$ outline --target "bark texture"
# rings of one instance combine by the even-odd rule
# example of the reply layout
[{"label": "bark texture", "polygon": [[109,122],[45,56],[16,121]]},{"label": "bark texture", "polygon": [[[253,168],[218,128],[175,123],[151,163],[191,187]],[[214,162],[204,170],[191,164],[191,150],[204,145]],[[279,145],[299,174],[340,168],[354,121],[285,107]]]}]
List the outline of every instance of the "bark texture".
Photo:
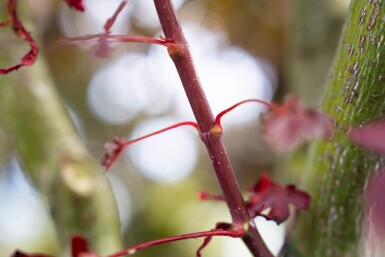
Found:
[{"label": "bark texture", "polygon": [[385,45],[385,5],[383,1],[367,0],[352,0],[349,13],[343,30],[333,66],[326,84],[326,89],[322,106],[324,110],[336,119],[337,127],[336,135],[332,141],[316,143],[312,146],[303,180],[307,182],[307,188],[312,193],[313,199],[311,211],[301,218],[303,224],[297,230],[300,240],[296,241],[305,256],[322,257],[350,257],[361,256],[362,250],[361,236],[362,232],[362,194],[365,184],[369,178],[382,162],[381,158],[369,152],[354,145],[347,140],[346,133],[349,127],[361,125],[376,119],[383,118],[385,109]]}]

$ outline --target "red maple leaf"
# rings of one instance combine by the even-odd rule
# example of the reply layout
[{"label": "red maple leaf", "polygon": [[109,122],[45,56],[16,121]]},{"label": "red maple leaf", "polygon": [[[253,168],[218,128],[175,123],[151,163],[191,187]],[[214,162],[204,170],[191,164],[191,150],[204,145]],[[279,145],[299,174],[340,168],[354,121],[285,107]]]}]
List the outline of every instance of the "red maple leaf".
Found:
[{"label": "red maple leaf", "polygon": [[82,0],[64,0],[67,2],[68,6],[82,12],[85,10],[84,5]]},{"label": "red maple leaf", "polygon": [[369,150],[381,155],[385,155],[385,120],[377,121],[365,125],[361,127],[351,129],[351,130],[348,134],[348,138],[357,144],[362,146]]},{"label": "red maple leaf", "polygon": [[315,109],[312,109],[303,107],[298,97],[293,95],[287,95],[282,106],[276,105],[272,111],[262,116],[262,126],[265,138],[276,151],[290,151],[303,141],[318,139],[327,139],[332,137],[334,133],[334,121],[324,113]]},{"label": "red maple leaf", "polygon": [[[272,220],[279,224],[284,221],[289,217],[289,204],[293,204],[298,209],[309,209],[310,197],[306,192],[298,190],[295,185],[291,185],[283,186],[274,182],[265,174],[263,174],[255,185],[248,190],[250,194],[249,200],[247,202],[247,207],[252,217],[258,216],[262,216],[269,220]],[[268,214],[262,214],[262,212],[270,207]]]}]

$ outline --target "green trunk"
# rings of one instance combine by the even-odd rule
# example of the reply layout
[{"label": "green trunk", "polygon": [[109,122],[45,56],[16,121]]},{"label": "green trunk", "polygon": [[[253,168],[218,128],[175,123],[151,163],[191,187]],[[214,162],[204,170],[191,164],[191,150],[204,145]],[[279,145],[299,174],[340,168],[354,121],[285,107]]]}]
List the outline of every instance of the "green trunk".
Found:
[{"label": "green trunk", "polygon": [[314,143],[303,175],[313,199],[310,211],[301,216],[302,225],[296,231],[296,243],[302,250],[303,256],[322,257],[348,257],[362,256],[362,193],[365,184],[373,172],[381,163],[380,157],[359,148],[347,141],[346,133],[350,126],[358,126],[372,120],[384,117],[385,97],[385,5],[383,1],[369,0],[353,0],[351,5],[331,72],[326,85],[326,91],[323,102],[322,109],[336,119],[337,129],[334,139],[329,142]]}]

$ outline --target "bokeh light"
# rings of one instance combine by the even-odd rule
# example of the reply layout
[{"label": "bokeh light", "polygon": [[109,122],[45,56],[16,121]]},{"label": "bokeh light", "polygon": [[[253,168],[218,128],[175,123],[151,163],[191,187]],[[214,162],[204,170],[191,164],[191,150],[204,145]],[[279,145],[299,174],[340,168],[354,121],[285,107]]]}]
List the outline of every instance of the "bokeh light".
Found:
[{"label": "bokeh light", "polygon": [[[267,246],[271,252],[274,256],[278,256],[284,244],[285,238],[285,223],[278,225],[273,221],[268,221],[262,217],[256,217],[254,220],[261,236]],[[223,242],[222,257],[231,257],[235,256],[240,257],[252,257],[250,252],[242,241],[241,239],[224,238]]]},{"label": "bokeh light", "polygon": [[[74,37],[83,36],[89,34],[97,34],[102,33],[104,24],[114,13],[121,2],[121,0],[84,0],[84,4],[87,10],[84,12],[75,12],[72,10],[63,2],[59,11],[59,23],[64,37]],[[130,27],[128,17],[132,9],[132,4],[129,4],[120,14],[111,30],[115,34],[124,34],[128,32]]]},{"label": "bokeh light", "polygon": [[0,169],[0,201],[1,205],[0,212],[0,257],[9,257],[17,249],[22,249],[25,251],[41,251],[52,252],[54,244],[56,246],[56,240],[54,226],[51,219],[46,205],[40,196],[27,180],[24,175],[16,159],[14,158]]},{"label": "bokeh light", "polygon": [[106,174],[106,175],[111,185],[112,190],[114,194],[117,204],[121,226],[121,231],[124,232],[128,227],[131,221],[132,215],[132,204],[131,195],[127,187],[123,181],[116,175],[110,172]]},{"label": "bokeh light", "polygon": [[[271,101],[275,88],[276,76],[273,69],[268,63],[257,60],[249,54],[240,48],[228,46],[223,47],[225,40],[223,33],[211,31],[205,27],[192,24],[183,24],[183,28],[190,45],[198,73],[207,97],[214,113],[215,114],[239,101],[251,98],[256,98]],[[153,76],[156,77],[156,85],[166,89],[175,91],[174,97],[176,104],[176,113],[183,119],[194,119],[191,109],[188,103],[179,78],[177,73],[166,51],[156,46],[152,46],[150,50],[149,61],[150,70],[157,71]],[[256,121],[259,113],[265,109],[262,105],[251,105],[242,107],[233,111],[231,119],[224,119],[223,125],[240,125],[252,121]]]},{"label": "bokeh light", "polygon": [[101,120],[108,124],[118,125],[125,124],[133,118],[149,104],[149,87],[146,83],[146,66],[145,55],[134,53],[125,55],[107,65],[95,73],[90,82],[87,93],[87,101],[93,113]]},{"label": "bokeh light", "polygon": [[[198,157],[198,150],[197,143],[199,139],[195,130],[189,127],[180,127],[146,139],[129,146],[127,151],[131,162],[148,179],[158,182],[175,182],[185,178],[192,172]],[[135,138],[173,124],[177,122],[173,117],[160,117],[158,118],[150,119],[142,122],[136,126],[130,138]]]},{"label": "bokeh light", "polygon": [[[147,51],[124,54],[106,63],[93,74],[87,89],[87,103],[93,115],[98,119],[108,125],[125,125],[142,113],[149,115],[163,115],[156,118],[149,118],[136,124],[130,138],[135,138],[183,120],[194,120],[192,113],[176,70],[164,47],[157,45],[150,45]],[[200,24],[190,22],[181,24],[191,47],[197,70],[208,99],[215,114],[239,101],[249,98],[257,98],[270,101],[274,93],[276,76],[272,67],[266,62],[257,59],[242,49],[228,44],[225,32],[219,29],[213,30]],[[194,170],[198,157],[198,147],[199,139],[195,131],[188,127],[181,127],[144,140],[132,145],[125,151],[126,161],[131,162],[138,172],[148,179],[160,183],[175,183],[188,177]],[[81,14],[69,11],[68,7],[63,5],[60,10],[61,28],[65,36],[72,37],[103,32],[103,24],[113,13],[121,0],[106,1],[98,0],[96,1],[84,1],[88,11]],[[112,28],[114,34],[126,34],[130,28],[128,16],[132,14],[136,25],[153,28],[159,28],[159,22],[152,1],[140,0],[123,12]],[[116,197],[123,231],[129,226],[132,214],[132,206],[130,193],[123,181],[113,174],[107,174]],[[248,122],[255,122],[263,107],[251,104],[235,110],[223,119],[223,126],[241,125]],[[272,224],[257,220],[258,226],[269,232],[264,237],[271,235],[278,228],[262,228]],[[238,249],[233,239],[231,244],[226,244],[225,253],[234,252],[232,249]],[[235,252],[239,256],[251,255],[243,245],[244,250]],[[177,10],[183,5],[184,0],[174,1]],[[276,244],[280,244],[279,235],[274,234]],[[154,38],[163,33],[155,32]],[[173,116],[164,116],[169,111]]]},{"label": "bokeh light", "polygon": [[[137,0],[135,3],[133,13],[133,17],[135,18],[136,22],[139,26],[147,27],[148,28],[150,27],[155,28],[160,26],[159,20],[156,11],[154,7],[154,2],[150,0]],[[182,6],[185,1],[186,0],[174,0],[173,3],[176,10],[177,10]]]}]

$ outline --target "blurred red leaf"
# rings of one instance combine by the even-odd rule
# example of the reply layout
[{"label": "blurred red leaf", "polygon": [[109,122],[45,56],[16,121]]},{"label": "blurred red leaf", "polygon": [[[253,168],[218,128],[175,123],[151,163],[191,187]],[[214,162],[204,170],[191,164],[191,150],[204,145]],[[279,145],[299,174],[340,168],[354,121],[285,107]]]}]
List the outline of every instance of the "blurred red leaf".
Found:
[{"label": "blurred red leaf", "polygon": [[[71,251],[72,257],[99,257],[99,255],[95,253],[89,251],[87,239],[79,235],[73,235],[71,239]],[[50,255],[35,253],[34,254],[22,252],[18,250],[13,253],[11,257],[50,257]]]},{"label": "blurred red leaf", "polygon": [[[310,197],[306,192],[296,189],[295,185],[287,185],[286,187],[272,181],[267,175],[263,174],[255,185],[248,190],[250,194],[249,200],[247,202],[248,209],[252,217],[258,216],[262,216],[269,220],[272,220],[279,224],[284,221],[289,217],[289,204],[293,204],[298,209],[309,209]],[[268,214],[262,214],[261,212],[269,208],[270,208]]]},{"label": "blurred red leaf", "polygon": [[100,58],[109,58],[110,56],[111,49],[107,39],[107,34],[104,34],[99,37],[98,42],[92,49],[93,54],[97,57]]},{"label": "blurred red leaf", "polygon": [[373,122],[358,128],[353,128],[348,134],[349,139],[355,143],[364,147],[376,153],[381,155],[385,155],[385,120]]},{"label": "blurred red leaf", "polygon": [[64,0],[67,2],[68,6],[77,10],[78,11],[84,12],[83,11],[85,10],[84,5],[82,0]]},{"label": "blurred red leaf", "polygon": [[370,222],[377,236],[383,239],[385,236],[385,194],[385,168],[379,174],[374,176],[369,183],[365,191],[365,202],[369,215]]},{"label": "blurred red leaf", "polygon": [[275,150],[280,152],[289,151],[295,148],[297,145],[306,140],[323,139],[327,139],[332,137],[334,133],[334,121],[325,114],[317,110],[304,108],[301,103],[298,97],[293,95],[288,95],[285,99],[283,105],[279,106],[275,105],[276,106],[274,110],[262,116],[262,127],[266,139]]},{"label": "blurred red leaf", "polygon": [[30,47],[30,51],[24,55],[20,63],[10,67],[0,69],[0,75],[9,73],[18,69],[23,66],[29,66],[33,65],[36,60],[38,53],[39,49],[37,44],[31,36],[30,34],[25,28],[19,19],[16,10],[17,4],[17,0],[8,0],[7,3],[8,12],[9,18],[9,22],[5,22],[0,25],[4,26],[6,25],[10,25],[15,33],[20,39],[29,43]]},{"label": "blurred red leaf", "polygon": [[88,241],[83,237],[79,235],[73,235],[71,239],[71,247],[72,257],[80,257],[80,254],[84,253],[88,253],[89,251],[88,245]]}]

